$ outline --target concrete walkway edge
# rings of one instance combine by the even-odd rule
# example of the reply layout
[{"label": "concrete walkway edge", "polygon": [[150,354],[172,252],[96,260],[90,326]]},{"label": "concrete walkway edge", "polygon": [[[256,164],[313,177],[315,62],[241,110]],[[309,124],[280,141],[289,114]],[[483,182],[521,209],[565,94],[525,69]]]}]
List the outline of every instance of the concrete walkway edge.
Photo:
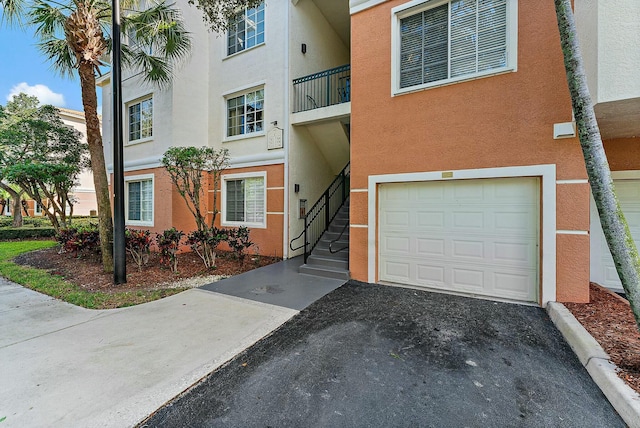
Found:
[{"label": "concrete walkway edge", "polygon": [[640,395],[616,375],[617,367],[610,360],[609,356],[599,344],[587,331],[566,307],[560,303],[550,301],[546,308],[551,319],[570,345],[592,378],[628,426],[632,428],[640,428]]}]

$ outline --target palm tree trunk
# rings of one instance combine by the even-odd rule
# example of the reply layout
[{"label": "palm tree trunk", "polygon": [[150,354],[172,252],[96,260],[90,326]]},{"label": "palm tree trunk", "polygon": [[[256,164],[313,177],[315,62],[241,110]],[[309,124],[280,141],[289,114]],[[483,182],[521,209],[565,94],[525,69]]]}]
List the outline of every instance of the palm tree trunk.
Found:
[{"label": "palm tree trunk", "polygon": [[111,206],[100,126],[97,111],[97,99],[93,64],[86,62],[80,62],[79,73],[86,124],[87,138],[91,161],[91,166],[96,194],[98,211],[98,226],[100,236],[103,268],[105,272],[113,272],[113,227]]},{"label": "palm tree trunk", "polygon": [[558,24],[567,78],[580,142],[584,157],[588,177],[606,240],[611,253],[624,290],[629,301],[637,324],[640,330],[640,259],[624,215],[620,208],[615,193],[614,186],[587,84],[585,69],[577,38],[577,31],[571,7],[571,0],[555,0]]}]

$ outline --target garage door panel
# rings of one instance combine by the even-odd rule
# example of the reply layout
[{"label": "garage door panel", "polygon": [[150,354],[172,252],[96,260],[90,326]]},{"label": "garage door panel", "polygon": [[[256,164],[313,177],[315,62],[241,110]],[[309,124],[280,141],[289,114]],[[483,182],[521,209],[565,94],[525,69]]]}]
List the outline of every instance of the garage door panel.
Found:
[{"label": "garage door panel", "polygon": [[474,293],[482,292],[485,285],[485,278],[484,280],[485,273],[483,269],[479,268],[480,269],[457,268],[453,267],[452,270],[452,286],[456,289],[463,291],[476,292]]},{"label": "garage door panel", "polygon": [[416,218],[415,225],[419,228],[433,228],[437,230],[442,229],[445,225],[445,214],[441,211],[417,211],[415,214]]},{"label": "garage door panel", "polygon": [[473,258],[478,259],[483,259],[487,256],[485,250],[485,242],[481,241],[459,240],[454,239],[452,242],[452,256],[457,257]]},{"label": "garage door panel", "polygon": [[438,288],[442,288],[445,283],[445,271],[444,267],[440,266],[427,265],[416,263],[416,279],[418,283],[425,285],[430,285]]},{"label": "garage door panel", "polygon": [[537,221],[537,217],[531,206],[529,206],[527,211],[510,212],[506,211],[496,211],[492,217],[493,223],[492,225],[494,230],[498,233],[519,233],[530,236],[532,235],[532,231],[536,231]]},{"label": "garage door panel", "polygon": [[383,241],[383,248],[385,252],[401,252],[405,253],[411,251],[411,241],[410,237],[406,236],[393,236],[391,237],[386,237]]},{"label": "garage door panel", "polygon": [[[622,286],[619,278],[602,230],[598,213],[593,199],[591,196],[591,213],[590,236],[591,259],[590,274],[591,281],[616,290],[621,290]],[[617,197],[628,224],[632,236],[637,246],[640,244],[640,180],[634,179],[632,180],[615,180],[614,183]]]},{"label": "garage door panel", "polygon": [[521,203],[526,204],[530,204],[538,198],[538,190],[535,185],[526,187],[517,179],[513,180],[505,180],[498,184],[493,185],[496,202],[508,204],[516,204]]},{"label": "garage door panel", "polygon": [[445,239],[419,238],[415,238],[416,242],[416,252],[418,256],[445,256]]},{"label": "garage door panel", "polygon": [[411,275],[410,274],[411,267],[410,263],[406,262],[385,262],[383,267],[386,275],[390,278],[393,278],[402,282],[403,282],[409,279]]},{"label": "garage door panel", "polygon": [[409,187],[412,193],[411,195],[413,199],[424,200],[441,201],[445,200],[445,189],[441,187],[423,187],[419,188]]},{"label": "garage door panel", "polygon": [[453,191],[453,196],[454,200],[458,203],[465,203],[482,201],[486,199],[485,193],[491,190],[479,183],[467,182],[465,186],[456,186],[452,187]]},{"label": "garage door panel", "polygon": [[404,211],[390,211],[386,212],[382,219],[382,225],[388,227],[393,227],[406,228],[410,226],[410,216],[408,212]]},{"label": "garage door panel", "polygon": [[458,231],[462,232],[468,230],[472,230],[480,231],[484,230],[485,226],[484,221],[484,212],[479,212],[453,211],[452,214],[452,231]]},{"label": "garage door panel", "polygon": [[529,298],[531,299],[535,298],[536,280],[535,272],[530,272],[529,275],[524,275],[520,273],[496,272],[494,275],[492,283],[495,291],[503,295],[513,298],[518,298],[523,295],[529,294]]},{"label": "garage door panel", "polygon": [[[538,207],[539,191],[537,178],[465,180],[384,185],[380,187],[379,267],[381,280],[473,294],[529,301],[536,301],[538,286]],[[397,222],[389,225],[387,213],[406,212],[409,217],[405,226]],[[397,190],[409,197],[404,202],[388,197],[387,193],[393,193]],[[436,195],[437,200],[428,199],[428,195]]]}]

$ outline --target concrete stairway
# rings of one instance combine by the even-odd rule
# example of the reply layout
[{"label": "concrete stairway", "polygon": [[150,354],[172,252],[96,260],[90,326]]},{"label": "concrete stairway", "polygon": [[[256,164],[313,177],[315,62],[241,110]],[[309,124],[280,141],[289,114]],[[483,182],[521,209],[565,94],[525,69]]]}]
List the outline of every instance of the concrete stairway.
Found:
[{"label": "concrete stairway", "polygon": [[[309,256],[306,263],[299,268],[299,272],[306,274],[329,278],[334,278],[348,280],[350,276],[349,271],[349,200],[348,198],[336,215],[328,229],[322,236],[320,240]],[[332,254],[330,247],[334,251]]]}]

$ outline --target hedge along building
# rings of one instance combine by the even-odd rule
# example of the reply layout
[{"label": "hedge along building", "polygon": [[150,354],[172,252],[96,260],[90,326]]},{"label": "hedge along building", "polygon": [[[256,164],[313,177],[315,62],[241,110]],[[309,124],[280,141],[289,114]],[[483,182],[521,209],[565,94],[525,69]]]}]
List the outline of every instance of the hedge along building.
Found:
[{"label": "hedge along building", "polygon": [[[612,274],[605,261],[592,257],[590,274],[590,254],[605,253],[596,237],[598,220],[592,209],[590,220],[590,192],[580,146],[573,129],[571,108],[553,2],[505,0],[483,1],[410,1],[352,0],[352,73],[353,81],[351,171],[351,277],[368,282],[398,283],[461,294],[541,304],[551,301],[588,301],[590,279],[601,279],[600,270]],[[640,238],[636,204],[640,189],[636,149],[638,94],[636,71],[640,58],[634,53],[627,55],[638,29],[629,12],[640,8],[633,2],[616,5],[576,0],[579,30],[586,50],[592,88],[612,170],[634,170],[619,173],[619,178],[629,178],[618,191],[634,233]]]},{"label": "hedge along building", "polygon": [[[193,46],[191,59],[178,69],[170,88],[160,89],[143,83],[139,75],[123,74],[124,161],[125,171],[125,224],[130,227],[149,229],[158,232],[173,227],[186,231],[195,230],[195,223],[160,162],[164,152],[171,146],[205,146],[229,149],[231,166],[223,173],[219,189],[208,186],[207,211],[213,212],[213,193],[217,192],[218,210],[217,227],[250,227],[254,250],[266,255],[289,257],[300,254],[301,250],[290,250],[290,240],[302,230],[304,221],[299,214],[300,205],[307,201],[312,206],[349,160],[348,132],[345,124],[349,122],[348,94],[320,83],[308,92],[299,93],[294,80],[316,73],[342,79],[344,89],[347,75],[323,73],[349,63],[349,11],[346,2],[337,0],[267,1],[256,8],[239,11],[236,22],[225,35],[208,33],[197,10],[185,1],[178,2],[192,37]],[[106,75],[97,82],[102,89],[103,132],[107,168],[112,173],[111,103],[110,75]],[[327,82],[321,78],[309,78],[304,81]],[[328,89],[332,91],[329,102],[325,98]]]}]

